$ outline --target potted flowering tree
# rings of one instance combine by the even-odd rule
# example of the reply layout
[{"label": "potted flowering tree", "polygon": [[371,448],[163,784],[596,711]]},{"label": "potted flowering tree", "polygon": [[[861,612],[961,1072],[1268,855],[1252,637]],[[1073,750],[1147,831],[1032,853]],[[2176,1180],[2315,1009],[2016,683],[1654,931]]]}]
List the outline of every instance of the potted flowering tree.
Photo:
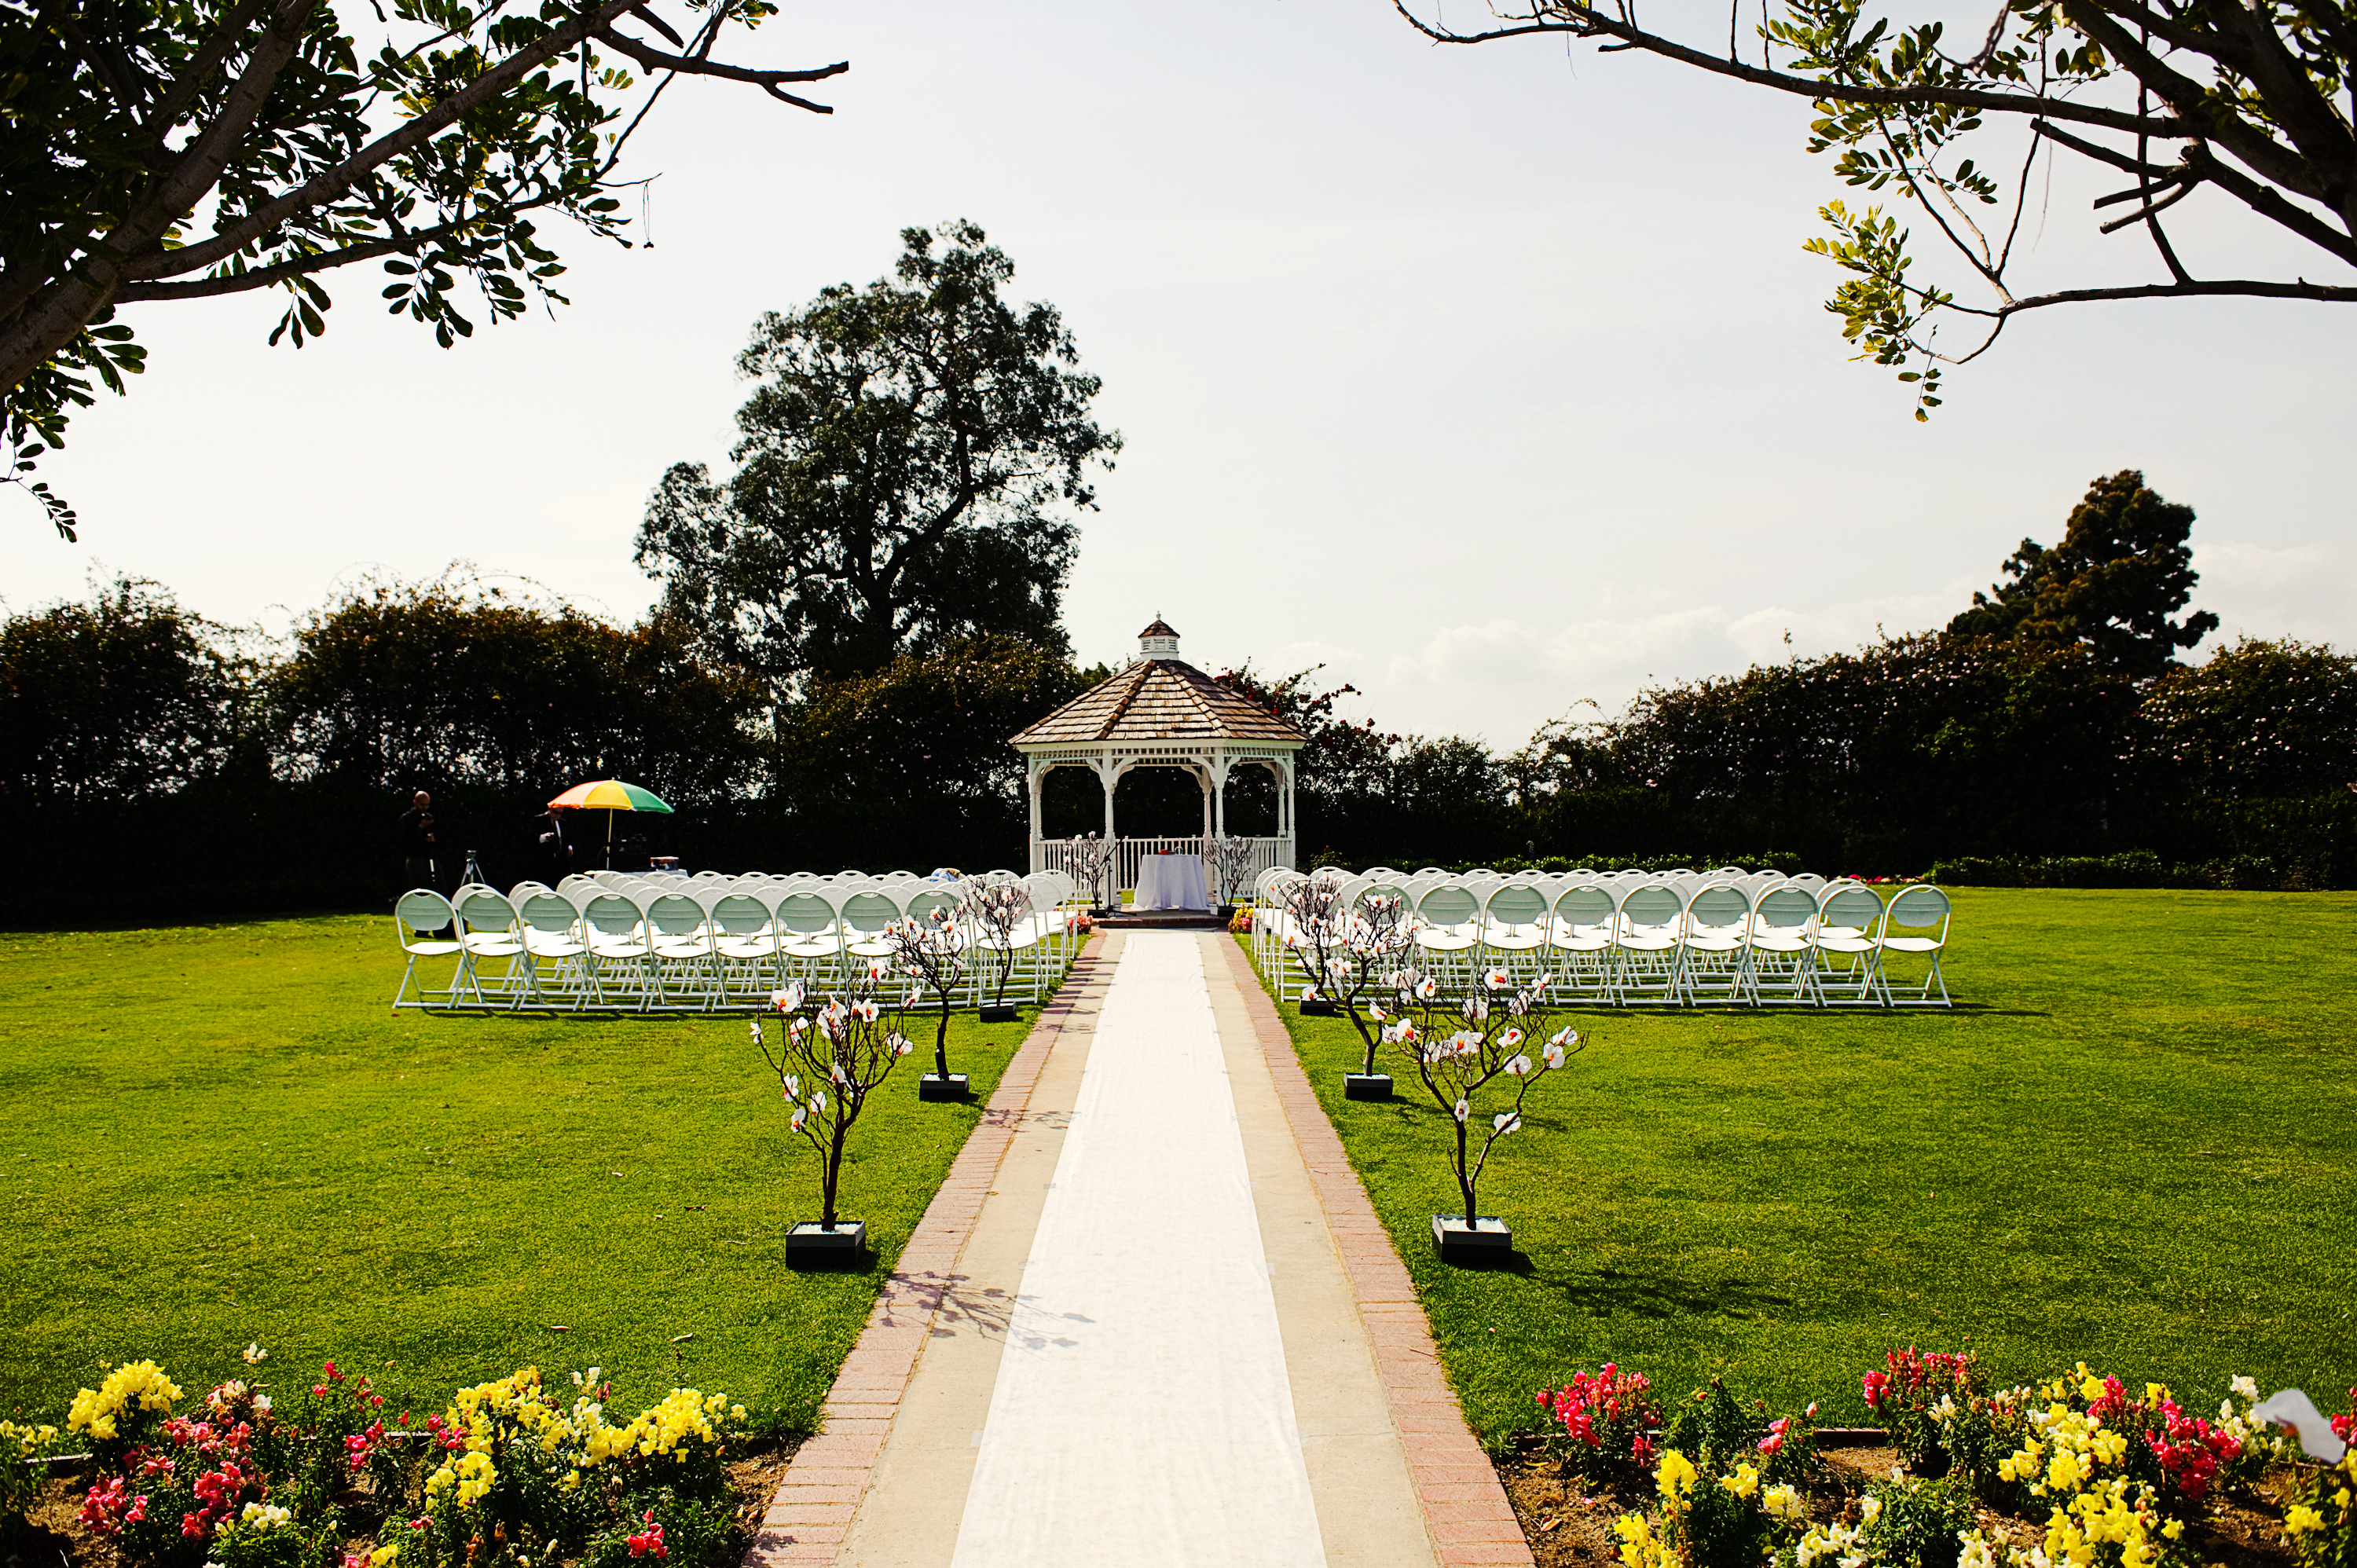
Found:
[{"label": "potted flowering tree", "polygon": [[1078,885],[1087,888],[1092,910],[1103,913],[1111,903],[1113,893],[1108,886],[1116,851],[1115,842],[1092,833],[1073,837],[1067,842],[1067,871]]},{"label": "potted flowering tree", "polygon": [[771,995],[780,1019],[778,1048],[773,1052],[761,1018],[749,1020],[753,1039],[780,1086],[782,1098],[791,1106],[790,1131],[809,1144],[821,1160],[822,1215],[817,1222],[798,1221],[788,1235],[788,1266],[856,1261],[866,1244],[866,1222],[840,1220],[837,1201],[841,1168],[850,1133],[871,1096],[914,1046],[885,1022],[875,993],[886,972],[879,961],[847,995],[831,996],[823,1006],[812,1007],[799,982]]},{"label": "potted flowering tree", "polygon": [[988,883],[975,880],[967,882],[961,887],[961,911],[996,963],[996,984],[993,1000],[979,1009],[982,1023],[1015,1022],[1017,1010],[1005,1003],[1005,992],[1015,963],[1016,935],[1033,917],[1029,889],[1019,882]]},{"label": "potted flowering tree", "polygon": [[1532,1087],[1584,1047],[1579,1034],[1567,1025],[1539,1042],[1548,1022],[1547,976],[1516,988],[1504,970],[1491,969],[1461,998],[1449,998],[1433,978],[1405,971],[1396,977],[1395,996],[1400,1011],[1381,1026],[1383,1039],[1399,1047],[1434,1102],[1453,1119],[1452,1168],[1463,1205],[1461,1213],[1432,1215],[1433,1238],[1443,1262],[1460,1262],[1503,1256],[1512,1247],[1512,1230],[1501,1218],[1480,1214],[1475,1189],[1488,1157],[1499,1140],[1523,1129],[1523,1106]]},{"label": "potted flowering tree", "polygon": [[1361,1039],[1364,1054],[1360,1072],[1343,1076],[1346,1099],[1387,1101],[1393,1092],[1392,1079],[1375,1071],[1379,1040],[1375,1026],[1385,1019],[1381,1007],[1362,1002],[1372,994],[1394,988],[1404,961],[1414,950],[1415,923],[1402,897],[1390,894],[1371,895],[1352,903],[1343,898],[1339,883],[1315,877],[1290,886],[1281,894],[1287,920],[1284,944],[1305,978],[1300,1004],[1305,1015],[1347,1015]]},{"label": "potted flowering tree", "polygon": [[938,1011],[936,1036],[936,1071],[919,1079],[920,1100],[931,1101],[962,1100],[968,1094],[968,1075],[949,1073],[946,1057],[946,1041],[954,994],[967,976],[968,942],[962,924],[945,908],[935,908],[925,916],[906,918],[888,928],[887,938],[892,947],[891,963],[933,998]]},{"label": "potted flowering tree", "polygon": [[1220,918],[1224,925],[1232,918],[1238,896],[1252,875],[1252,868],[1257,854],[1253,840],[1238,836],[1207,835],[1202,842],[1202,855],[1212,882]]}]

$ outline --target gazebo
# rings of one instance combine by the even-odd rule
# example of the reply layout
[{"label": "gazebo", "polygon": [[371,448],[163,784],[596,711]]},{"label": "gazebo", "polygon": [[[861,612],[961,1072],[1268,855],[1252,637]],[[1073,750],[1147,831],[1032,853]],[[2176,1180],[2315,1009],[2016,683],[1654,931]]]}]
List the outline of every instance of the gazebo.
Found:
[{"label": "gazebo", "polygon": [[1141,856],[1163,853],[1193,853],[1201,847],[1196,838],[1121,838],[1116,830],[1114,792],[1121,777],[1138,767],[1176,768],[1192,773],[1203,790],[1203,833],[1225,835],[1224,787],[1237,766],[1265,767],[1277,781],[1275,835],[1254,838],[1254,875],[1271,866],[1294,867],[1296,855],[1294,806],[1295,755],[1307,740],[1300,732],[1178,659],[1178,634],[1157,617],[1140,635],[1140,655],[1115,675],[1010,738],[1027,758],[1031,870],[1064,869],[1065,842],[1041,838],[1041,782],[1057,767],[1082,767],[1094,770],[1105,789],[1103,836],[1116,846],[1114,886],[1121,890],[1135,886]]}]

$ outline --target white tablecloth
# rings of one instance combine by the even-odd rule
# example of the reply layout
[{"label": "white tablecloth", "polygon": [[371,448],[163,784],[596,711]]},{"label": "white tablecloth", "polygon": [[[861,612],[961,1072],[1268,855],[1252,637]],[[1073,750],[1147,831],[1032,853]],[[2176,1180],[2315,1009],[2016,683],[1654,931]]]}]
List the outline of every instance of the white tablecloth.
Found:
[{"label": "white tablecloth", "polygon": [[1201,910],[1210,908],[1202,857],[1199,854],[1172,854],[1142,856],[1133,908],[1140,910],[1170,908]]}]

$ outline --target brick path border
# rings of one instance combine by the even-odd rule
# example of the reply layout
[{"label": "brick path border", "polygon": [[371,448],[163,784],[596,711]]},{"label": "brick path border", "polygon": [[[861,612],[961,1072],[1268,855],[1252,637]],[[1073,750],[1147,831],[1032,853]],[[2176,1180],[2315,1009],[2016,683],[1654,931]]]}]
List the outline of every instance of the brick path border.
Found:
[{"label": "brick path border", "polygon": [[1446,1379],[1411,1279],[1348,1159],[1330,1120],[1310,1085],[1292,1040],[1256,972],[1238,942],[1222,938],[1230,970],[1242,991],[1275,1089],[1339,1250],[1374,1354],[1437,1559],[1443,1564],[1535,1564],[1533,1553],[1493,1466],[1466,1424],[1459,1403]]},{"label": "brick path border", "polygon": [[1004,1071],[990,1100],[909,1240],[822,1406],[823,1430],[798,1448],[765,1513],[760,1530],[745,1556],[746,1568],[834,1562],[944,1296],[956,1283],[955,1267],[997,1169],[1018,1128],[1038,1079],[1101,956],[1105,938],[1092,937]]}]

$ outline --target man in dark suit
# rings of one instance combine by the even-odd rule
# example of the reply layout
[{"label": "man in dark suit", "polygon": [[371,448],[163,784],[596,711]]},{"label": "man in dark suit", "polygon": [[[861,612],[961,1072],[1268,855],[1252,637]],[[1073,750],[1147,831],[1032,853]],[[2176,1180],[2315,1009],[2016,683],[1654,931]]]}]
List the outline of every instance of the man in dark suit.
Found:
[{"label": "man in dark suit", "polygon": [[412,809],[401,815],[400,825],[406,873],[412,886],[439,889],[436,873],[436,836],[429,793],[420,790],[415,793]]},{"label": "man in dark suit", "polygon": [[539,821],[538,840],[547,858],[549,882],[552,886],[558,884],[574,871],[575,849],[561,812],[551,807]]}]

